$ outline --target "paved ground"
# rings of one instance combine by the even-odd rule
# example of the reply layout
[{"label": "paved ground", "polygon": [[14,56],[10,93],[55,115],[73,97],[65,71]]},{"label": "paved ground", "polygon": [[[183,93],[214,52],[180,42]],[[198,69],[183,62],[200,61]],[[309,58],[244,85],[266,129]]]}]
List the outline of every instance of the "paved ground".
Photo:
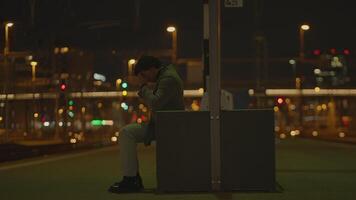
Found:
[{"label": "paved ground", "polygon": [[[123,195],[111,194],[106,192],[107,187],[119,177],[118,147],[112,147],[76,153],[59,155],[0,164],[0,200],[54,200],[75,199],[91,200],[140,199],[144,200],[149,199],[202,199],[206,200],[213,199],[266,200],[272,199],[305,200],[329,199],[338,200],[356,200],[356,145],[351,145],[303,139],[289,139],[276,142],[277,154],[277,180],[284,189],[283,193],[224,193],[212,194],[208,193],[188,194],[169,194],[159,195],[152,193],[128,194]],[[155,160],[154,147],[146,148],[140,145],[141,172],[146,188],[156,188],[155,173]]]}]

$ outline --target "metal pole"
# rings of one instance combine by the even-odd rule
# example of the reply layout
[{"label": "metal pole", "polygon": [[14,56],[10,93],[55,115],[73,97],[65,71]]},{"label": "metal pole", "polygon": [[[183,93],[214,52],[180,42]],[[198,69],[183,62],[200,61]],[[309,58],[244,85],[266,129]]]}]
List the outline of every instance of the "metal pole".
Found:
[{"label": "metal pole", "polygon": [[203,68],[203,87],[204,91],[207,91],[208,87],[208,83],[206,82],[210,79],[208,78],[209,76],[209,7],[208,0],[203,0],[203,54],[202,58]]},{"label": "metal pole", "polygon": [[209,7],[209,14],[210,28],[209,26],[210,36],[209,46],[210,52],[210,69],[211,75],[209,79],[210,80],[209,87],[209,101],[210,117],[211,121],[210,125],[211,143],[211,163],[212,191],[221,191],[221,168],[220,161],[221,163],[220,154],[220,99],[221,95],[220,76],[221,59],[220,48],[220,29],[221,9],[221,5],[220,0],[211,0]]},{"label": "metal pole", "polygon": [[172,56],[172,62],[175,63],[176,63],[177,57],[177,29],[176,27],[175,31],[172,32],[172,51],[173,49]]},{"label": "metal pole", "polygon": [[32,68],[32,81],[34,82],[36,79],[36,65],[31,66]]},{"label": "metal pole", "polygon": [[304,30],[301,28],[299,28],[300,32],[299,30],[300,38],[300,51],[299,53],[301,63],[303,60],[304,62]]},{"label": "metal pole", "polygon": [[8,33],[9,27],[6,23],[5,26],[5,43],[4,52],[4,56],[6,56],[10,50],[9,47],[9,35]]},{"label": "metal pole", "polygon": [[5,25],[5,37],[4,56],[4,64],[5,72],[4,91],[5,95],[6,93],[5,104],[5,126],[6,140],[8,143],[9,139],[9,103],[8,99],[9,87],[9,74],[10,70],[9,69],[7,60],[7,56],[9,52],[9,33],[8,35],[9,27],[7,23]]}]

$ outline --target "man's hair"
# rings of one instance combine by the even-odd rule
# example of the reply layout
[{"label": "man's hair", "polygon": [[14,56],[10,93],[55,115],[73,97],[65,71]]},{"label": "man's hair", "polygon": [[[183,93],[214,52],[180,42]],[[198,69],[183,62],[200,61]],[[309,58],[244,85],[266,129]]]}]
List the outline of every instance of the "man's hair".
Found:
[{"label": "man's hair", "polygon": [[137,63],[136,63],[135,67],[134,72],[136,76],[142,71],[149,70],[147,69],[154,68],[159,68],[161,67],[161,63],[159,59],[155,57],[151,56],[141,56]]}]

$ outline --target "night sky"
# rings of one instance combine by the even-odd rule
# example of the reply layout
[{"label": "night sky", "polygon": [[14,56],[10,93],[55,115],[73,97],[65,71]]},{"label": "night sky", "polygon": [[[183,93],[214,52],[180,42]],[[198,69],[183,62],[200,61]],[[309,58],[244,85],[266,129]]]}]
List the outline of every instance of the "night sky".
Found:
[{"label": "night sky", "polygon": [[[169,23],[178,26],[178,53],[180,57],[200,57],[202,44],[202,25],[203,17],[202,0],[179,0],[174,1],[158,0],[103,0],[99,1],[89,0],[36,0],[34,23],[31,25],[30,10],[30,0],[0,0],[0,23],[9,20],[16,22],[13,32],[12,45],[14,50],[37,49],[48,48],[49,45],[67,45],[95,51],[102,50],[113,50],[163,48],[170,48],[171,43],[170,35],[164,30]],[[247,0],[243,8],[223,8],[222,32],[223,40],[222,47],[225,52],[232,51],[231,56],[240,57],[250,57],[254,56],[253,36],[256,31],[261,32],[266,38],[270,57],[294,56],[298,55],[298,31],[299,25],[305,22],[311,24],[311,30],[306,33],[305,38],[306,52],[319,48],[323,51],[332,48],[342,49],[347,47],[354,55],[356,28],[356,14],[351,0],[340,0],[336,1],[326,0],[301,0],[297,1],[275,0],[268,1],[264,0]],[[256,3],[260,8],[260,18],[254,18]],[[139,4],[139,10],[135,5]],[[3,28],[0,33],[3,35]]]}]

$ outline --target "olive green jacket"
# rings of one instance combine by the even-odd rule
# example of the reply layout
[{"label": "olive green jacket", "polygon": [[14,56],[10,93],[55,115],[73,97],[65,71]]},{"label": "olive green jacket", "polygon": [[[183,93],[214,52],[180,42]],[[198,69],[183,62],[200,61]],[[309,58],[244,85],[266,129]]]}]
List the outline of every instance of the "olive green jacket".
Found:
[{"label": "olive green jacket", "polygon": [[168,65],[170,66],[163,67],[159,70],[155,87],[152,91],[148,86],[143,86],[138,93],[138,94],[144,101],[152,111],[151,119],[148,125],[145,136],[145,144],[149,145],[151,141],[155,139],[154,129],[155,115],[155,111],[170,110],[184,110],[183,82],[176,71],[174,65]]}]

